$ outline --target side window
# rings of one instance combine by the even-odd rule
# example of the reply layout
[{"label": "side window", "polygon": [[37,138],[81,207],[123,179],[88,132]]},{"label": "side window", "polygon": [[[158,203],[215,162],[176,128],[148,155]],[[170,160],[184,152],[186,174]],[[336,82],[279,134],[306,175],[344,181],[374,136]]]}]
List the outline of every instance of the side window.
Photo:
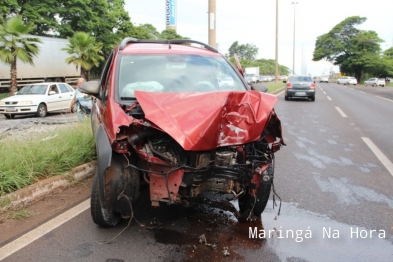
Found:
[{"label": "side window", "polygon": [[58,86],[60,89],[61,93],[69,93],[70,91],[65,84],[58,84]]},{"label": "side window", "polygon": [[107,60],[102,72],[101,77],[101,84],[100,82],[101,87],[100,96],[104,105],[106,105],[106,102],[108,95],[110,84],[111,68],[112,63],[113,59],[113,52],[112,52]]}]

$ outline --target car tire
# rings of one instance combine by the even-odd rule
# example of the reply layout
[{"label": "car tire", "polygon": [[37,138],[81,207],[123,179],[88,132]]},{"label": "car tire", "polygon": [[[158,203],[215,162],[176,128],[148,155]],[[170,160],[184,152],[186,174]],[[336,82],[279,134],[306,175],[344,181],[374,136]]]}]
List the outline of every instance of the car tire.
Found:
[{"label": "car tire", "polygon": [[78,108],[77,109],[77,104],[76,103],[72,106],[71,111],[71,113],[76,113]]},{"label": "car tire", "polygon": [[47,114],[47,108],[45,104],[43,103],[39,104],[39,105],[37,109],[37,116],[40,117],[45,117]]},{"label": "car tire", "polygon": [[288,96],[285,96],[285,101],[288,101],[289,100]]},{"label": "car tire", "polygon": [[374,84],[371,86],[375,87],[378,85]]},{"label": "car tire", "polygon": [[8,119],[14,119],[15,115],[16,114],[4,114],[5,118]]},{"label": "car tire", "polygon": [[269,199],[271,188],[273,182],[274,172],[274,166],[275,165],[271,164],[268,166],[267,173],[270,177],[269,181],[265,181],[261,180],[259,189],[256,194],[256,198],[249,195],[248,190],[244,196],[238,199],[239,209],[241,216],[239,219],[240,222],[245,222],[250,215],[251,210],[255,216],[260,217],[265,208]]},{"label": "car tire", "polygon": [[90,205],[91,205],[91,215],[94,222],[96,224],[102,227],[111,227],[116,226],[119,222],[121,217],[117,214],[112,212],[106,212],[104,217],[99,195],[101,194],[99,192],[98,173],[96,173],[94,179],[92,189]]},{"label": "car tire", "polygon": [[312,100],[310,101],[315,101],[315,96],[310,98]]}]

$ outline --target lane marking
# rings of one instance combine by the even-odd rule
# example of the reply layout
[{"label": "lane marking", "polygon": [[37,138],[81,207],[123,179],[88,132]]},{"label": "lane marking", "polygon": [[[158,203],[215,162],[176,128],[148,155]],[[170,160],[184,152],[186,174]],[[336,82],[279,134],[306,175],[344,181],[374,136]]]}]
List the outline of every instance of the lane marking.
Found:
[{"label": "lane marking", "polygon": [[354,88],[349,88],[352,90],[354,90]]},{"label": "lane marking", "polygon": [[346,118],[347,116],[339,107],[335,107],[339,113],[340,113],[342,117]]},{"label": "lane marking", "polygon": [[279,93],[275,95],[278,96],[285,92],[286,91],[282,91]]},{"label": "lane marking", "polygon": [[393,164],[383,153],[370,139],[366,137],[362,137],[363,140],[372,151],[377,157],[380,161],[385,167],[392,176],[393,176]]},{"label": "lane marking", "polygon": [[392,102],[393,102],[393,100],[382,97],[379,96],[375,96],[375,97],[386,100]]},{"label": "lane marking", "polygon": [[367,92],[361,91],[358,92],[362,93],[366,93]]},{"label": "lane marking", "polygon": [[331,101],[333,100],[328,96],[327,95],[327,99]]},{"label": "lane marking", "polygon": [[87,200],[61,214],[51,220],[29,232],[15,240],[0,248],[0,261],[4,259],[26,246],[53,230],[90,208],[90,199]]},{"label": "lane marking", "polygon": [[324,91],[323,92],[326,96],[326,92]]}]

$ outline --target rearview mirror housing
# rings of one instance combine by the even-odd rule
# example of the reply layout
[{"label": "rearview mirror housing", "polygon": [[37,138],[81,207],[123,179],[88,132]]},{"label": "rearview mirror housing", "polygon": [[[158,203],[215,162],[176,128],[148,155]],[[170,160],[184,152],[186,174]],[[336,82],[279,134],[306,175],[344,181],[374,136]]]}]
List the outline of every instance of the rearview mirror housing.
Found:
[{"label": "rearview mirror housing", "polygon": [[264,86],[266,85],[261,84],[257,84],[253,83],[255,84],[251,84],[251,89],[257,91],[266,93],[268,91],[268,87]]},{"label": "rearview mirror housing", "polygon": [[80,89],[82,92],[95,97],[99,98],[100,86],[100,81],[89,81],[84,83],[83,83],[80,88]]}]

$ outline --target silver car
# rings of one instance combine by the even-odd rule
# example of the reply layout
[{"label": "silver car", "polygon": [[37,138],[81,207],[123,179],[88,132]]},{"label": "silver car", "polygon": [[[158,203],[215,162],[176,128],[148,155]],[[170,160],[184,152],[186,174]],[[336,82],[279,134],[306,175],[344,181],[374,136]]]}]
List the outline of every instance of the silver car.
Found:
[{"label": "silver car", "polygon": [[356,85],[357,83],[357,79],[355,77],[345,76],[344,77],[338,78],[336,83],[338,84],[351,85],[349,84]]},{"label": "silver car", "polygon": [[294,97],[309,98],[312,100],[310,101],[315,101],[315,81],[313,81],[312,77],[307,75],[294,75],[289,77],[287,78],[289,79],[282,81],[287,84],[286,85],[285,90],[285,101],[289,100],[289,98]]},{"label": "silver car", "polygon": [[385,79],[373,78],[372,78],[368,79],[368,80],[364,82],[365,87],[366,86],[370,85],[371,86],[380,86],[384,87],[386,84]]}]

